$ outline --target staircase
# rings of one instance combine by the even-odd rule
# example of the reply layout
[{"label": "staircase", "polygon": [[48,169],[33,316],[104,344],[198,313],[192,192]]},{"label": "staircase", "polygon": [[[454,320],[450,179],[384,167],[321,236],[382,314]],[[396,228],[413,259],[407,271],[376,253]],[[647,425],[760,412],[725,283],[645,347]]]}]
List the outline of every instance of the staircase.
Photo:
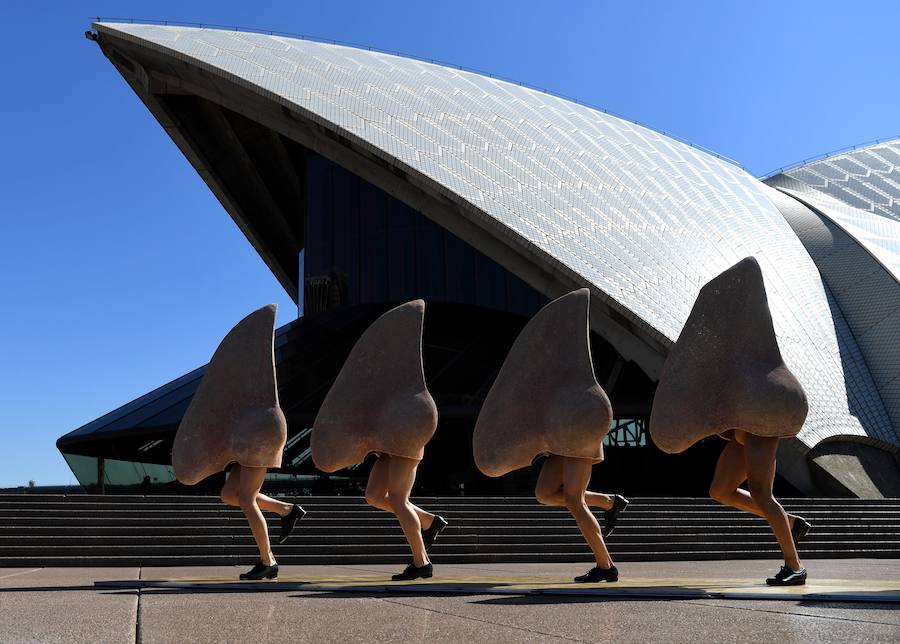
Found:
[{"label": "staircase", "polygon": [[[258,557],[247,523],[238,509],[227,508],[215,497],[165,496],[19,495],[0,495],[0,567],[221,565],[250,563]],[[444,516],[450,523],[430,551],[435,563],[562,562],[591,561],[590,552],[570,515],[564,509],[543,507],[528,497],[435,497],[414,500],[425,509]],[[704,498],[634,498],[607,544],[615,561],[781,558],[775,539],[765,521]],[[286,544],[272,546],[280,564],[345,564],[406,563],[410,553],[394,516],[368,507],[360,497],[305,497],[297,499],[309,513]],[[900,558],[900,499],[868,500],[864,499],[783,499],[784,508],[809,520],[814,528],[798,547],[803,558],[838,558],[851,557]],[[269,516],[270,534],[278,535],[277,516]]]}]

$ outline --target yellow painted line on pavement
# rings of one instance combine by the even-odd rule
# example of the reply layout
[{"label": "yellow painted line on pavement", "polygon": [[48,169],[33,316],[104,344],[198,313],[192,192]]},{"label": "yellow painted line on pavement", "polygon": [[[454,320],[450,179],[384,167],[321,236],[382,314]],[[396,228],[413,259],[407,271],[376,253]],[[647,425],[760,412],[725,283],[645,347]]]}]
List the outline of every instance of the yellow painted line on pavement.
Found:
[{"label": "yellow painted line on pavement", "polygon": [[196,577],[148,580],[100,581],[94,584],[99,587],[180,588],[184,589],[245,591],[262,590],[270,591],[381,592],[477,594],[555,594],[614,597],[772,599],[818,601],[900,602],[900,581],[827,579],[815,580],[804,586],[789,586],[771,587],[756,579],[627,578],[611,583],[579,584],[557,576],[465,576],[443,575],[424,580],[395,582],[381,575],[357,576],[307,576],[285,575],[275,580],[241,581],[232,577]]}]

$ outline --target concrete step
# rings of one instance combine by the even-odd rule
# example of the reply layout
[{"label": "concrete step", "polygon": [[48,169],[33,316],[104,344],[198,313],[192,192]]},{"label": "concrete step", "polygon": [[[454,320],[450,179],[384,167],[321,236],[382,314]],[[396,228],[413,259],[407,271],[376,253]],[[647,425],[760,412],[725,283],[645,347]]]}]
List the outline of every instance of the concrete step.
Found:
[{"label": "concrete step", "polygon": [[[154,565],[252,563],[257,550],[240,509],[225,507],[217,497],[4,495],[0,497],[0,565]],[[420,505],[447,518],[451,524],[431,550],[437,562],[590,561],[589,550],[567,510],[542,506],[529,497],[440,497],[415,499]],[[770,528],[763,520],[705,499],[638,498],[633,500],[607,544],[617,561],[755,557],[778,558],[778,549]],[[290,541],[273,547],[281,563],[406,563],[410,553],[394,516],[368,507],[361,497],[305,497],[299,500],[309,512]],[[861,501],[850,499],[794,499],[783,503],[787,509],[811,520],[814,529],[799,545],[802,557],[900,556],[900,500]],[[270,533],[277,534],[278,517],[267,516]],[[602,510],[594,510],[602,521]]]},{"label": "concrete step", "polygon": [[[10,536],[0,533],[0,548],[47,546],[136,546],[167,544],[180,545],[252,545],[254,541],[248,529],[238,533],[226,535],[216,534],[191,535],[181,534],[157,535],[22,535]],[[650,533],[628,534],[617,531],[605,541],[611,546],[636,544],[713,542],[722,543],[770,543],[774,538],[770,530],[753,533],[730,533],[708,532],[686,533]],[[564,532],[521,534],[489,534],[445,531],[439,539],[439,545],[482,543],[534,543],[538,544],[573,543],[585,543],[578,529]],[[368,534],[309,534],[304,532],[293,535],[287,545],[296,546],[310,546],[324,543],[367,546],[381,544],[406,543],[398,526],[391,529]],[[892,531],[853,534],[824,532],[807,535],[800,544],[801,549],[809,543],[836,542],[852,545],[900,541],[900,535]],[[276,549],[286,547],[280,544]]]},{"label": "concrete step", "polygon": [[[107,528],[141,530],[212,528],[222,530],[247,525],[243,515],[177,516],[86,515],[76,516],[30,515],[0,517],[0,529],[24,528],[103,529]],[[648,517],[634,514],[620,516],[618,528],[624,530],[703,530],[714,528],[725,530],[767,527],[765,520],[745,514],[724,516],[671,515],[667,517]],[[501,528],[513,530],[569,525],[574,520],[566,513],[531,515],[462,515],[442,514],[452,528]],[[900,511],[895,515],[803,515],[817,531],[824,528],[846,531],[869,531],[881,526],[900,531]],[[357,516],[309,515],[301,522],[305,529],[318,530],[334,528],[365,529],[396,524],[396,518],[386,513],[378,513]],[[266,516],[270,529],[277,529],[280,524],[278,517]],[[603,522],[603,513],[595,512],[598,522]]]},{"label": "concrete step", "polygon": [[[172,527],[144,526],[27,526],[0,526],[0,537],[47,537],[62,536],[86,538],[103,536],[129,538],[168,536],[183,538],[196,536],[233,537],[251,535],[247,525],[236,522],[225,527],[210,526]],[[611,539],[644,539],[650,534],[660,534],[676,536],[688,536],[700,534],[771,535],[771,529],[762,520],[749,525],[702,525],[686,528],[682,526],[662,525],[634,526],[620,523]],[[540,526],[521,526],[513,530],[506,526],[468,524],[464,526],[450,525],[442,534],[442,538],[453,535],[469,534],[486,537],[518,536],[522,537],[564,534],[581,535],[574,521],[551,528]],[[303,522],[292,537],[330,538],[344,535],[366,537],[387,533],[401,534],[395,521],[383,525],[364,528],[356,526],[314,526]],[[856,525],[825,526],[816,524],[807,539],[819,538],[823,534],[834,534],[848,540],[880,534],[898,534],[896,526],[872,524],[863,527]]]},{"label": "concrete step", "polygon": [[[72,505],[99,504],[105,507],[113,505],[134,506],[140,504],[172,506],[202,506],[221,507],[221,501],[216,496],[132,495],[62,495],[2,494],[0,498],[0,506],[7,503],[24,504],[46,503]],[[820,507],[835,508],[886,507],[894,509],[900,508],[900,498],[878,499],[826,498],[781,498],[781,503],[787,508],[813,508]],[[511,497],[413,497],[413,502],[422,506],[469,506],[508,507],[512,505],[529,505],[539,507],[533,497],[527,496]],[[664,497],[639,497],[632,499],[633,503],[629,510],[644,506],[685,507],[697,508],[702,507],[729,509],[708,498]],[[366,506],[362,496],[309,496],[305,497],[278,497],[286,502],[299,503],[305,507],[332,506]]]}]

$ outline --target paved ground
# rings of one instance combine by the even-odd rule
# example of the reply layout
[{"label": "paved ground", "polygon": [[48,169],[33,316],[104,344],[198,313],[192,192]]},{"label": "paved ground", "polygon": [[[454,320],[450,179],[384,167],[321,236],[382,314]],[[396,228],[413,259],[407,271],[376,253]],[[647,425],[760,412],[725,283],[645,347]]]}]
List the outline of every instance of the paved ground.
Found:
[{"label": "paved ground", "polygon": [[[366,594],[325,592],[203,592],[169,589],[130,590],[93,587],[94,581],[203,576],[236,576],[239,570],[230,567],[196,568],[142,568],[0,569],[0,642],[239,642],[243,641],[390,642],[606,641],[627,642],[869,642],[900,642],[900,607],[895,604],[828,604],[791,601],[683,600],[619,600],[603,598],[531,596]],[[620,574],[645,577],[763,577],[777,569],[777,563],[758,561],[719,562],[628,563],[620,565]],[[880,580],[900,580],[900,560],[846,560],[808,560],[811,577]],[[564,575],[583,573],[583,564],[498,564],[492,565],[441,566],[437,571],[461,575],[524,575],[549,572]],[[395,572],[395,566],[285,567],[282,574],[339,575]]]}]

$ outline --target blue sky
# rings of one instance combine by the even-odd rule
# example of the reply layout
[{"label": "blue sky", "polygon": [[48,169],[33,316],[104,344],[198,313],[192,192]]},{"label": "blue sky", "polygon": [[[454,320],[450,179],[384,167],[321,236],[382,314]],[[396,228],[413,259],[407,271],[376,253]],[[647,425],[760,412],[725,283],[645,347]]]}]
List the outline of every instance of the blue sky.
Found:
[{"label": "blue sky", "polygon": [[575,98],[667,132],[737,160],[755,176],[842,147],[900,135],[897,107],[900,102],[900,3],[794,2],[468,2],[227,2],[4,1],[0,11],[6,28],[0,43],[3,90],[0,105],[4,152],[0,160],[0,423],[0,486],[67,483],[75,481],[54,445],[58,436],[206,362],[223,334],[249,310],[269,302],[280,303],[279,323],[292,319],[296,309],[216,200],[96,46],[82,37],[93,16],[217,23],[311,35],[363,44],[483,70]]}]

